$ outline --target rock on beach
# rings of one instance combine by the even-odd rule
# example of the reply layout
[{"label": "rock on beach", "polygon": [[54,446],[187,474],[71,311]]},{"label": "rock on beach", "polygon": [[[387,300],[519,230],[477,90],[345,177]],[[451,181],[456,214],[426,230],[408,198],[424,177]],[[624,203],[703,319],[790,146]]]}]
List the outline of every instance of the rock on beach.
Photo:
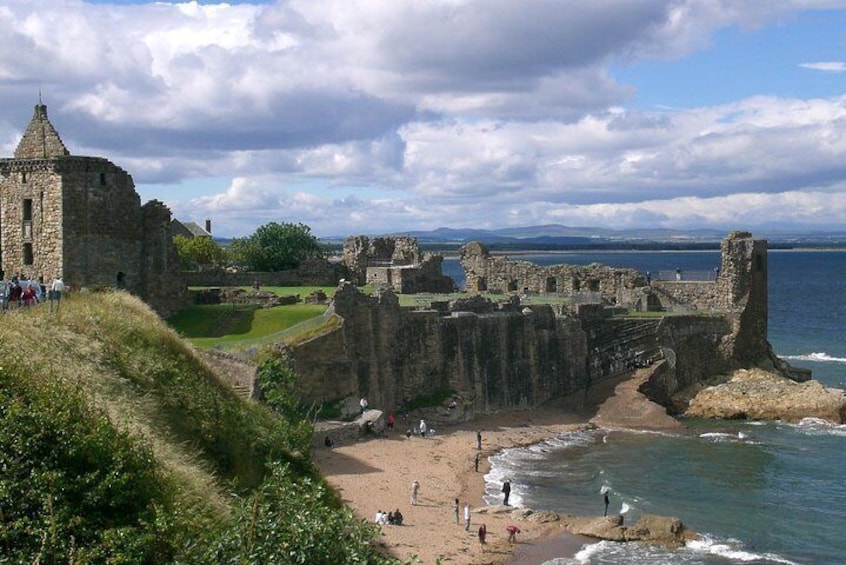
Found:
[{"label": "rock on beach", "polygon": [[805,418],[819,418],[839,424],[846,423],[846,396],[841,389],[828,388],[816,381],[797,382],[758,368],[736,370],[728,379],[703,389],[694,396],[685,412],[689,416],[705,418],[762,420],[778,420],[795,423]]}]

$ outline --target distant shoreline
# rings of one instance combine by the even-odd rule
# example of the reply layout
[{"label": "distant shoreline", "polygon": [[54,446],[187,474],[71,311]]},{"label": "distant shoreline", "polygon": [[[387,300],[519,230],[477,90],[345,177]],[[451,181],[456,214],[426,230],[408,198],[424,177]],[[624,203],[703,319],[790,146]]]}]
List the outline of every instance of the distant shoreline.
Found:
[{"label": "distant shoreline", "polygon": [[[492,256],[554,255],[559,254],[578,254],[582,255],[593,254],[632,253],[641,253],[645,254],[666,252],[671,253],[720,253],[720,247],[708,248],[614,248],[608,247],[584,248],[536,249],[527,248],[513,249],[502,249],[496,246],[488,247]],[[791,247],[769,246],[767,252],[776,253],[811,252],[815,253],[838,252],[846,252],[846,246],[816,247]],[[446,258],[459,258],[459,249],[439,250],[432,248],[427,251],[440,253]]]}]

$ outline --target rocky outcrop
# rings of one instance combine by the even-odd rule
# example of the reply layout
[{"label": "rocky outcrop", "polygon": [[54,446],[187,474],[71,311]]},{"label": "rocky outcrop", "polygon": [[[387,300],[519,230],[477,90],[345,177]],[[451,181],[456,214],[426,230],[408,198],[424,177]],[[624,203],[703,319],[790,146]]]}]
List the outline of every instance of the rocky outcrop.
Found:
[{"label": "rocky outcrop", "polygon": [[695,394],[684,414],[691,416],[708,418],[763,420],[781,420],[795,423],[807,417],[819,418],[840,424],[846,422],[846,396],[842,390],[826,388],[817,381],[797,382],[761,369],[740,369],[710,385],[701,385],[694,390]]},{"label": "rocky outcrop", "polygon": [[660,516],[648,514],[640,515],[633,526],[624,526],[622,515],[603,517],[561,517],[562,524],[572,533],[600,539],[619,542],[642,541],[673,547],[678,547],[684,545],[686,539],[692,535],[678,518]]}]

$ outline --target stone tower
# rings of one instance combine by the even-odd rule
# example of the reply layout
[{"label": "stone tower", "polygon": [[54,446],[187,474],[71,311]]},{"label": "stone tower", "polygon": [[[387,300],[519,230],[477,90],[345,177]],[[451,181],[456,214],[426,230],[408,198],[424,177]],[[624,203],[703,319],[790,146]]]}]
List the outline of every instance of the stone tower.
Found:
[{"label": "stone tower", "polygon": [[[186,292],[180,281],[177,257],[169,236],[170,212],[162,205],[142,207],[131,175],[105,158],[72,156],[48,118],[46,105],[38,102],[34,114],[12,158],[0,159],[0,267],[6,280],[14,274],[28,279],[42,278],[48,284],[54,277],[60,277],[73,288],[115,287],[124,288],[142,297],[161,313],[167,313],[178,306]],[[148,272],[154,265],[157,272]]]}]

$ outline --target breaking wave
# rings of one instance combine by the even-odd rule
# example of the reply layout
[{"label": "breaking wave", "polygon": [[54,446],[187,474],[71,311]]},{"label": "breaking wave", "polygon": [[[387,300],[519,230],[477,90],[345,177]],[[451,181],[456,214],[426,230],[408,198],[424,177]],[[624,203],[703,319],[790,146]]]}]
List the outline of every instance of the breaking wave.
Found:
[{"label": "breaking wave", "polygon": [[780,355],[781,358],[788,360],[808,361],[815,362],[846,363],[846,358],[838,357],[834,357],[824,352],[812,352],[812,353],[793,355]]}]

